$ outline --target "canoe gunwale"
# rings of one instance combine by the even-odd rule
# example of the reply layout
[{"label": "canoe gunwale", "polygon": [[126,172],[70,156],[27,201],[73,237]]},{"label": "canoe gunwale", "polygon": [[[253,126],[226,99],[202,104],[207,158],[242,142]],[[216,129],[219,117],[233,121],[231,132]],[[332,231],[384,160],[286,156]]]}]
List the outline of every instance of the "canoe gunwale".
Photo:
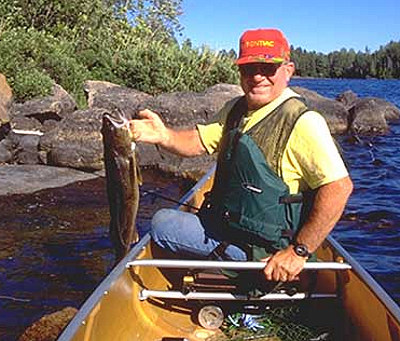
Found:
[{"label": "canoe gunwale", "polygon": [[339,242],[335,240],[332,236],[328,236],[326,239],[332,248],[334,250],[342,257],[344,258],[345,262],[351,265],[353,271],[371,290],[387,309],[393,316],[395,320],[400,321],[400,307],[389,295],[382,287],[353,257],[341,246]]},{"label": "canoe gunwale", "polygon": [[58,341],[67,341],[71,340],[75,333],[84,322],[88,316],[115,281],[126,271],[126,264],[129,260],[136,259],[139,254],[146,246],[150,242],[151,236],[147,232],[131,250],[114,268],[99,285],[84,303],[58,339]]}]

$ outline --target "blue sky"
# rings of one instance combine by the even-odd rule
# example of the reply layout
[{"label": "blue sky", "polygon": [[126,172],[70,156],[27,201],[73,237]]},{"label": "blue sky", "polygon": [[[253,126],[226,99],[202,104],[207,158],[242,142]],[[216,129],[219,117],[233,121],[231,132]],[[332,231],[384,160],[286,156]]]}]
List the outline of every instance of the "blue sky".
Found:
[{"label": "blue sky", "polygon": [[199,47],[205,44],[215,50],[225,49],[230,51],[231,47],[237,51],[239,37],[244,30],[253,28],[272,27],[282,29],[292,46],[304,48],[309,51],[328,53],[343,48],[365,51],[366,46],[373,52],[391,41],[400,41],[400,0],[309,0],[298,1],[292,0],[275,1],[247,0],[183,0],[183,9],[184,13],[180,18],[180,22],[184,27],[182,39],[189,38],[195,47]]}]

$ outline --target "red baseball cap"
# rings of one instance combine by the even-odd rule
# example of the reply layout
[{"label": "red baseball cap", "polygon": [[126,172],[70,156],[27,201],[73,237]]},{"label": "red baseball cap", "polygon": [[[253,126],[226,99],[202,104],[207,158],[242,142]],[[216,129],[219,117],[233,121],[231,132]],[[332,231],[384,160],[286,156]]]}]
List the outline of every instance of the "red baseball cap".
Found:
[{"label": "red baseball cap", "polygon": [[274,29],[258,29],[256,30],[249,30],[244,32],[240,39],[240,46],[239,57],[236,62],[237,65],[252,63],[280,63],[290,60],[290,48],[287,40],[281,31]]}]

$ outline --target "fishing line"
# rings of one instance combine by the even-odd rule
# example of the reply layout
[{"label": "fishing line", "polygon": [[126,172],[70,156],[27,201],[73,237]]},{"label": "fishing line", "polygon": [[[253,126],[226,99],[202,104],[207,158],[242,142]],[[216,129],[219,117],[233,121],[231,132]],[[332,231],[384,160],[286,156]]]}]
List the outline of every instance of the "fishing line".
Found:
[{"label": "fishing line", "polygon": [[16,298],[16,297],[0,295],[0,299],[9,300],[16,302],[28,302],[32,301],[30,299]]},{"label": "fishing line", "polygon": [[373,150],[376,149],[375,145],[370,141],[364,141],[359,135],[354,133],[353,136],[356,142],[362,146],[367,146],[368,148],[368,152],[370,156],[371,160],[371,163],[376,164],[378,164],[382,162],[378,159],[376,159],[375,154]]},{"label": "fishing line", "polygon": [[142,195],[144,197],[149,195],[153,197],[153,199],[152,197],[153,203],[157,197],[158,198],[168,201],[173,202],[180,205],[194,209],[198,211],[199,209],[198,207],[182,202],[178,200],[173,199],[169,197],[167,197],[154,190],[146,190],[148,191],[144,191]]}]

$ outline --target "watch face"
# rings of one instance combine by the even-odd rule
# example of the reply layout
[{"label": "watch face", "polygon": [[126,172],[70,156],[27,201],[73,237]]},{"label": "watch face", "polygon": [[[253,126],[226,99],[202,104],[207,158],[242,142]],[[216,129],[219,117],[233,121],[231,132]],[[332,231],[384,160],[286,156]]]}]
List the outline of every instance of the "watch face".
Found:
[{"label": "watch face", "polygon": [[295,253],[300,256],[303,257],[305,257],[309,255],[308,249],[306,245],[302,244],[299,244],[294,247],[294,249]]}]

